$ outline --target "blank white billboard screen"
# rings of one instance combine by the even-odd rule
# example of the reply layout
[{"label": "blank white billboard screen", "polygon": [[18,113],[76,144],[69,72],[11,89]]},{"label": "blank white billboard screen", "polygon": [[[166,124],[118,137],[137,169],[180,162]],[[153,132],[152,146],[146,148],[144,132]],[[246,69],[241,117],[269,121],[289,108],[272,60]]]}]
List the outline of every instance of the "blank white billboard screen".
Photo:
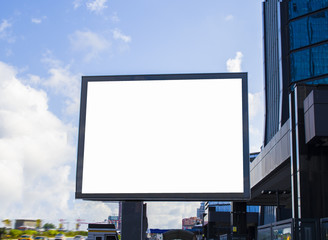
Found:
[{"label": "blank white billboard screen", "polygon": [[83,166],[82,179],[82,194],[143,193],[244,193],[243,149],[242,79],[201,79],[129,81],[89,81],[87,87],[84,138]]}]

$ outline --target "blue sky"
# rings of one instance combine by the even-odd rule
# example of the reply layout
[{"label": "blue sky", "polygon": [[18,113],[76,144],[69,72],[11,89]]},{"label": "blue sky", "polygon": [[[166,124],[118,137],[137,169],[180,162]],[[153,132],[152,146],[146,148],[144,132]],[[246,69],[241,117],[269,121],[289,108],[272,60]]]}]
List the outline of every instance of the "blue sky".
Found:
[{"label": "blue sky", "polygon": [[[102,221],[112,214],[117,215],[117,203],[97,203],[74,200],[76,152],[79,109],[80,85],[81,76],[89,75],[185,73],[202,73],[236,71],[248,72],[250,113],[250,151],[257,151],[262,144],[263,116],[262,18],[261,1],[239,0],[224,1],[220,0],[62,0],[55,1],[42,0],[0,1],[0,171],[4,173],[0,175],[0,219],[38,218],[58,224],[58,219],[64,218],[71,222],[71,228],[76,218],[82,218],[87,222]],[[148,203],[149,227],[162,227],[177,228],[181,226],[181,218],[195,216],[199,203]]]}]

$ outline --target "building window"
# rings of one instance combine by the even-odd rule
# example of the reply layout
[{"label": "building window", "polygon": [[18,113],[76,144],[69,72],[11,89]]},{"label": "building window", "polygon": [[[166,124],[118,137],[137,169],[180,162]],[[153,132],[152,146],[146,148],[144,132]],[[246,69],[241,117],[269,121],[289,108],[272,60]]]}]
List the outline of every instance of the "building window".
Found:
[{"label": "building window", "polygon": [[327,84],[328,86],[328,78],[324,78],[320,79],[312,81],[307,81],[306,84],[311,85],[312,85]]},{"label": "building window", "polygon": [[314,77],[318,77],[322,75],[328,74],[328,44],[324,44],[319,46],[318,46],[291,53],[290,55],[291,73],[291,82],[295,82],[307,79]]},{"label": "building window", "polygon": [[328,10],[320,12],[291,22],[289,26],[290,34],[290,49],[292,50],[323,41],[328,40]]},{"label": "building window", "polygon": [[316,11],[323,8],[328,7],[328,0],[306,0],[308,1],[302,0],[290,0],[289,3],[289,19],[292,19],[297,17],[303,15]]}]

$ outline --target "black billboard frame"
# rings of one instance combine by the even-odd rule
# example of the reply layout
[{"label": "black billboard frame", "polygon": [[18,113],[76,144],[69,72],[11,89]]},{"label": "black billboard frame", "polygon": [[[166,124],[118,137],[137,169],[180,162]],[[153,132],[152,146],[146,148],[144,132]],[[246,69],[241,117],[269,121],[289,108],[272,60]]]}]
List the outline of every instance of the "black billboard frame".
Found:
[{"label": "black billboard frame", "polygon": [[[250,199],[250,183],[249,160],[249,130],[248,107],[248,87],[247,72],[239,72],[237,73],[202,73],[180,74],[157,74],[135,75],[119,75],[97,76],[82,76],[81,92],[80,113],[79,126],[76,175],[76,187],[75,198],[79,199],[97,201],[246,201]],[[243,136],[243,169],[244,189],[243,193],[206,193],[208,192],[200,193],[110,193],[106,194],[100,193],[82,193],[83,166],[84,144],[84,137],[86,118],[87,94],[88,82],[111,81],[138,81],[161,80],[194,80],[206,79],[242,79],[242,104]]]}]

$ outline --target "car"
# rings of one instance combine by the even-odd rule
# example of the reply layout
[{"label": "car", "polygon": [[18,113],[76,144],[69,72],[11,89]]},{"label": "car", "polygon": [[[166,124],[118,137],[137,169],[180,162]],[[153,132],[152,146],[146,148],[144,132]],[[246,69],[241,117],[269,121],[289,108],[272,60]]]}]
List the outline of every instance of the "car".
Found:
[{"label": "car", "polygon": [[33,236],[32,235],[28,235],[24,234],[25,235],[21,235],[18,239],[19,240],[34,240]]},{"label": "car", "polygon": [[64,234],[58,234],[55,236],[55,240],[66,240],[66,238]]},{"label": "car", "polygon": [[84,240],[87,238],[84,236],[80,235],[76,235],[74,238],[74,240]]},{"label": "car", "polygon": [[33,239],[36,240],[49,240],[48,237],[42,236],[37,236]]}]

